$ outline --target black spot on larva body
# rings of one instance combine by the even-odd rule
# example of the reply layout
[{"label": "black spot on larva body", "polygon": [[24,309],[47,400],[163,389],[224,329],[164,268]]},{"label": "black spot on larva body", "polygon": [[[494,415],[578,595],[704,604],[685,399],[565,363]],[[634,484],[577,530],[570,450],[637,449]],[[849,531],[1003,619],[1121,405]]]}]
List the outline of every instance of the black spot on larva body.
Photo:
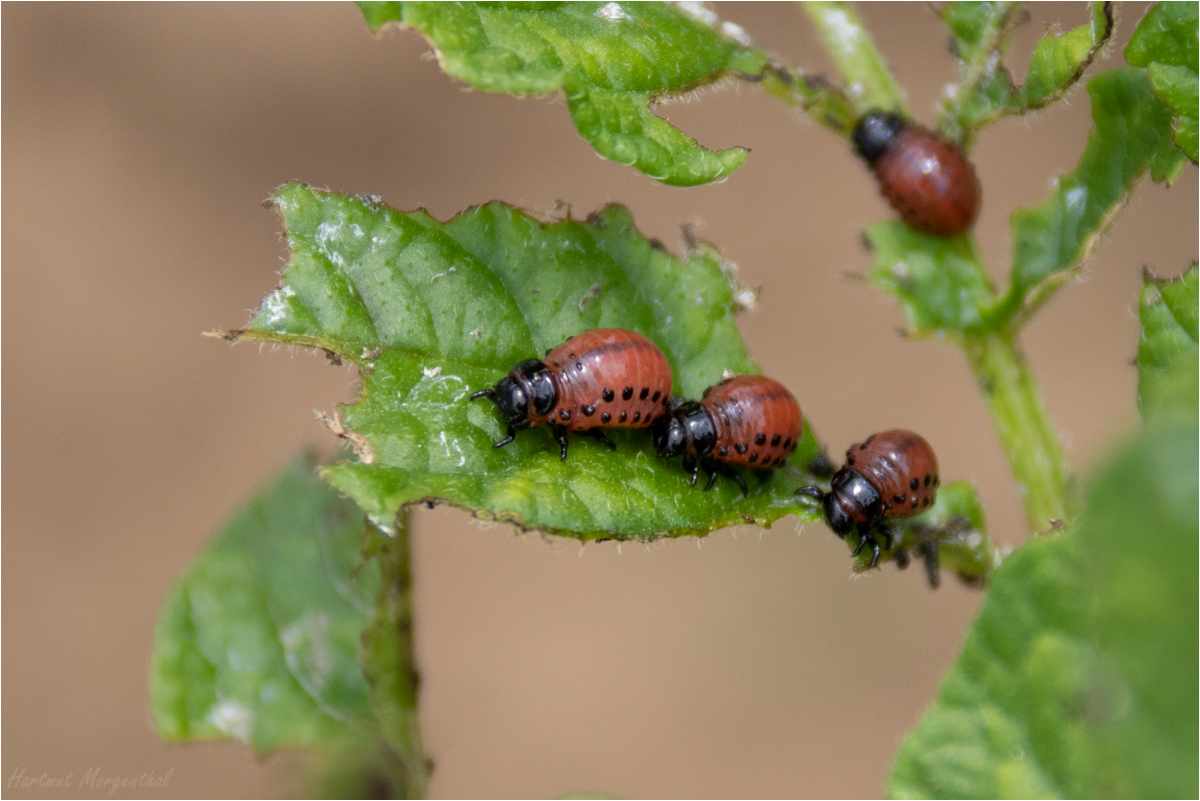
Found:
[{"label": "black spot on larva body", "polygon": [[918,506],[918,499],[914,496],[911,501],[911,507],[915,510]]},{"label": "black spot on larva body", "polygon": [[792,443],[792,439],[789,437],[785,439],[784,446],[786,448],[791,447]]},{"label": "black spot on larva body", "polygon": [[622,393],[622,398],[627,401],[631,399],[633,394],[633,387],[626,386]]},{"label": "black spot on larva body", "polygon": [[922,502],[922,508],[928,507],[930,501],[928,497],[925,497]]},{"label": "black spot on larva body", "polygon": [[651,398],[651,402],[658,402],[661,395],[661,391],[656,390],[653,394]]},{"label": "black spot on larva body", "polygon": [[866,450],[867,446],[867,444],[866,443],[862,443],[858,446],[860,450]]},{"label": "black spot on larva body", "polygon": [[936,475],[935,474],[933,484],[935,487],[939,486],[940,482],[940,476]]},{"label": "black spot on larva body", "polygon": [[608,424],[611,420],[611,414],[607,412],[603,412],[601,416],[601,422]]},{"label": "black spot on larva body", "polygon": [[627,412],[623,410],[623,411],[620,412],[619,418],[619,422],[623,423],[626,421],[627,417]]},{"label": "black spot on larva body", "polygon": [[865,450],[865,446],[870,444],[876,437],[876,435],[872,433],[865,441],[864,446]]},{"label": "black spot on larva body", "polygon": [[567,409],[561,409],[560,412],[560,419],[563,421],[569,421],[571,417],[571,412]]},{"label": "black spot on larva body", "polygon": [[728,455],[728,450],[726,446],[721,446],[718,450],[718,456],[724,457]]},{"label": "black spot on larva body", "polygon": [[584,415],[589,417],[593,415],[595,411],[594,405],[585,405],[581,407],[581,411]]},{"label": "black spot on larva body", "polygon": [[633,416],[633,420],[635,423],[640,421],[641,416],[641,412],[639,411],[635,411]]},{"label": "black spot on larva body", "polygon": [[581,362],[576,362],[576,366],[575,364],[577,370],[582,370],[583,366]]},{"label": "black spot on larva body", "polygon": [[735,450],[740,454],[744,454],[748,451],[748,446],[744,443],[737,443],[735,446]]},{"label": "black spot on larva body", "polygon": [[649,387],[643,387],[639,395],[639,399],[646,400],[649,394]]},{"label": "black spot on larva body", "polygon": [[902,493],[900,494],[896,494],[893,498],[894,502],[899,504],[903,504],[906,500],[906,495]]},{"label": "black spot on larva body", "polygon": [[847,464],[851,466],[855,465],[855,457],[852,455],[848,455],[847,458]]},{"label": "black spot on larva body", "polygon": [[760,432],[761,433],[757,434],[754,440],[755,444],[761,446],[765,444],[766,438],[764,433]]},{"label": "black spot on larva body", "polygon": [[749,459],[749,463],[756,463],[758,460],[758,453],[756,452],[750,454]]},{"label": "black spot on larva body", "polygon": [[917,478],[913,478],[910,483],[910,489],[915,491],[919,488],[920,484],[919,480]]},{"label": "black spot on larva body", "polygon": [[893,508],[893,502],[891,501],[886,501],[885,504],[885,509],[890,510]]},{"label": "black spot on larva body", "polygon": [[779,445],[781,440],[781,434],[775,434],[771,440],[771,444],[774,448]]},{"label": "black spot on larva body", "polygon": [[609,402],[613,401],[614,397],[614,391],[610,388],[605,388],[602,394],[603,399],[605,402]]}]

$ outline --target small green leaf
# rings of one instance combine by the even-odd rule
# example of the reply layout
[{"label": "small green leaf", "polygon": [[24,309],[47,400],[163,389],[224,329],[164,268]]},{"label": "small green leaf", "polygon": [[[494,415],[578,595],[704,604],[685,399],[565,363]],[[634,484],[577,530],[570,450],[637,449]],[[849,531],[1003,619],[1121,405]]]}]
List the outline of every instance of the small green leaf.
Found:
[{"label": "small green leaf", "polygon": [[1088,511],[1075,531],[1034,539],[997,569],[991,588],[957,663],[940,688],[937,701],[900,749],[888,793],[898,798],[1189,797],[1197,793],[1197,571],[1197,427],[1191,424],[1148,428],[1090,486]]},{"label": "small green leaf", "polygon": [[843,79],[847,94],[859,117],[873,109],[892,111],[908,116],[908,107],[904,92],[893,76],[886,62],[876,48],[870,34],[862,24],[851,3],[815,1],[801,4],[811,19]]},{"label": "small green leaf", "polygon": [[1024,85],[1016,87],[1002,60],[1011,31],[1028,18],[1017,3],[948,3],[939,14],[951,29],[959,59],[960,80],[946,92],[939,129],[945,136],[968,145],[977,130],[1004,117],[1044,107],[1057,100],[1080,78],[1111,37],[1114,25],[1112,3],[1090,3],[1090,21],[1064,34],[1051,30],[1037,44],[1030,60]]},{"label": "small green leaf", "polygon": [[865,233],[866,241],[874,254],[874,266],[866,277],[872,285],[897,298],[905,311],[912,336],[927,336],[939,331],[977,331],[989,324],[987,314],[997,300],[991,282],[981,266],[982,261],[970,234],[953,237],[943,237],[921,233],[894,219],[871,226]]},{"label": "small green leaf", "polygon": [[239,511],[167,594],[156,628],[150,673],[151,711],[161,736],[169,741],[235,737],[262,753],[276,748],[312,745],[342,738],[349,728],[369,731],[373,721],[367,684],[358,663],[360,633],[367,623],[379,582],[378,566],[368,565],[355,572],[363,523],[361,510],[316,479],[311,459],[300,458]]},{"label": "small green leaf", "polygon": [[742,29],[720,21],[705,8],[657,3],[578,2],[559,3],[359,2],[371,30],[392,22],[416,29],[432,43],[444,71],[484,91],[540,95],[562,89],[579,132],[603,157],[628,165],[671,185],[688,186],[725,178],[746,159],[746,149],[707,150],[650,111],[654,99],[691,90],[733,73],[760,74],[768,64],[766,56],[746,44]]},{"label": "small green leaf", "polygon": [[1156,97],[1144,70],[1124,68],[1101,73],[1088,84],[1095,127],[1089,136],[1087,146],[1075,171],[1060,177],[1051,195],[1038,206],[1014,210],[1011,221],[1015,249],[1010,288],[1002,304],[1001,314],[1025,319],[1084,263],[1096,241],[1124,205],[1141,175],[1165,154],[1179,154],[1171,145],[1171,111]]},{"label": "small green leaf", "polygon": [[379,205],[376,200],[338,196],[290,183],[274,195],[293,251],[280,288],[267,296],[248,328],[228,337],[322,348],[356,362],[363,377],[362,397],[329,424],[356,447],[361,459],[325,469],[326,478],[360,504],[380,527],[390,529],[400,508],[421,501],[447,503],[516,525],[582,538],[650,538],[702,533],[746,522],[766,524],[792,513],[814,521],[820,515],[791,494],[812,479],[804,468],[820,451],[809,422],[791,464],[767,477],[746,473],[751,496],[743,500],[733,483],[722,479],[710,493],[689,486],[679,464],[656,457],[646,431],[615,431],[616,454],[587,438],[573,438],[568,459],[562,462],[547,426],[523,431],[507,448],[493,448],[506,429],[493,405],[467,399],[473,391],[491,386],[520,360],[538,356],[576,333],[615,326],[641,332],[661,347],[673,367],[676,393],[694,398],[729,373],[758,373],[739,336],[734,315],[751,294],[731,283],[732,270],[710,246],[695,247],[682,262],[640,235],[627,209],[612,205],[585,221],[542,223],[501,202],[473,208],[442,224],[422,212],[406,214]]},{"label": "small green leaf", "polygon": [[1188,67],[1194,72],[1200,71],[1200,33],[1196,30],[1200,20],[1200,10],[1195,2],[1159,2],[1153,6],[1139,23],[1123,53],[1129,65],[1147,67],[1153,63]]},{"label": "small green leaf", "polygon": [[1176,113],[1174,142],[1194,164],[1198,159],[1198,119],[1200,112],[1198,97],[1198,66],[1200,59],[1198,4],[1194,2],[1160,2],[1150,9],[1138,26],[1125,50],[1126,59],[1131,65],[1146,67],[1157,95]]},{"label": "small green leaf", "polygon": [[1138,401],[1143,417],[1147,419],[1162,412],[1171,412],[1194,416],[1200,399],[1197,391],[1200,351],[1198,347],[1197,310],[1200,300],[1197,284],[1197,267],[1194,263],[1181,277],[1174,279],[1158,279],[1147,271],[1139,302],[1142,335],[1139,342],[1137,362],[1139,370]]}]

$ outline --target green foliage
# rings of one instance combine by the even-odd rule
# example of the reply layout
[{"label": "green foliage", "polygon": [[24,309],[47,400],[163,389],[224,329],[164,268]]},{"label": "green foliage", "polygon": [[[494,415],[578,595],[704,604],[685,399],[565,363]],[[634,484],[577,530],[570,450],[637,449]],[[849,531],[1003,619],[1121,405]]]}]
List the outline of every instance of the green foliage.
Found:
[{"label": "green foliage", "polygon": [[926,335],[938,331],[961,332],[976,335],[1002,330],[1029,317],[1086,259],[1095,243],[1127,201],[1142,173],[1151,168],[1157,178],[1176,175],[1184,160],[1171,145],[1171,112],[1155,95],[1145,72],[1127,67],[1102,73],[1088,84],[1095,126],[1075,171],[1060,177],[1050,196],[1037,206],[1015,210],[1012,216],[1014,255],[1010,287],[998,297],[983,267],[983,261],[971,234],[950,238],[921,234],[894,220],[874,225],[865,233],[876,258],[868,281],[900,300],[914,335]]},{"label": "green foliage", "polygon": [[900,798],[1137,797],[1187,797],[1196,795],[1197,620],[1198,428],[1191,423],[1148,427],[1090,486],[1088,510],[1076,530],[1034,539],[997,569],[991,588],[955,667],[945,680],[934,705],[900,749],[889,793]]},{"label": "green foliage", "polygon": [[1014,259],[1011,284],[1003,305],[1004,312],[1027,317],[1083,264],[1096,241],[1124,205],[1140,177],[1149,168],[1155,180],[1176,176],[1183,165],[1182,156],[1171,145],[1171,112],[1155,95],[1145,72],[1126,67],[1102,73],[1088,84],[1095,127],[1075,171],[1060,178],[1051,196],[1036,207],[1016,210],[1012,216]]},{"label": "green foliage", "polygon": [[373,723],[368,687],[358,662],[360,633],[367,623],[380,580],[377,565],[356,569],[363,523],[360,509],[314,478],[311,459],[300,458],[240,510],[173,587],[164,602],[156,628],[150,673],[151,712],[161,736],[171,741],[234,737],[263,753],[276,748],[323,744],[345,737],[348,731],[369,731]]},{"label": "green foliage", "polygon": [[650,111],[650,103],[662,97],[687,92],[733,73],[760,74],[767,63],[766,56],[736,40],[745,36],[736,26],[721,25],[703,9],[694,17],[669,4],[577,2],[559,3],[364,2],[359,4],[373,31],[392,21],[418,30],[432,43],[444,71],[483,91],[531,96],[562,90],[578,131],[603,157],[626,164],[670,185],[689,186],[725,178],[747,158],[743,147],[711,152]]},{"label": "green foliage", "polygon": [[944,4],[939,14],[951,30],[953,43],[959,59],[959,82],[948,89],[938,129],[946,136],[969,146],[974,135],[979,129],[1004,117],[1044,107],[1062,97],[1094,60],[1111,37],[1114,25],[1112,3],[1091,3],[1089,22],[1065,33],[1050,30],[1038,43],[1030,60],[1024,85],[1017,87],[1002,61],[1011,31],[1029,18],[1018,2],[960,2]]},{"label": "green foliage", "polygon": [[1194,261],[1192,266],[1178,279],[1158,279],[1147,271],[1139,301],[1142,335],[1139,342],[1137,361],[1139,370],[1138,401],[1143,417],[1147,419],[1163,413],[1194,417],[1200,401],[1197,390],[1200,370],[1200,350],[1198,346],[1197,311],[1200,300],[1197,283],[1197,266]]},{"label": "green foliage", "polygon": [[279,289],[267,296],[248,328],[230,337],[322,348],[356,363],[363,376],[362,398],[331,425],[355,445],[361,459],[327,468],[324,474],[387,531],[401,507],[418,502],[449,503],[514,525],[587,539],[697,534],[745,522],[766,524],[793,512],[813,521],[819,516],[794,498],[791,491],[811,480],[804,467],[820,450],[809,424],[790,465],[765,480],[748,473],[749,499],[724,479],[709,493],[688,486],[679,464],[658,459],[645,431],[615,432],[616,454],[590,439],[574,437],[565,463],[545,426],[521,432],[509,447],[495,449],[506,428],[492,404],[468,401],[471,392],[492,385],[521,359],[538,356],[575,334],[600,327],[622,327],[642,332],[662,348],[674,370],[676,393],[695,398],[728,373],[757,373],[759,367],[748,357],[734,321],[741,291],[722,270],[731,270],[709,246],[698,246],[681,262],[642,237],[626,209],[612,205],[584,222],[569,220],[546,224],[499,202],[469,209],[443,225],[422,212],[405,214],[364,199],[328,194],[290,183],[275,195],[293,253]]},{"label": "green foliage", "polygon": [[1198,72],[1200,68],[1199,19],[1198,4],[1194,2],[1159,2],[1150,10],[1139,24],[1125,50],[1125,58],[1131,65],[1146,67],[1156,93],[1175,113],[1174,143],[1194,162],[1198,161],[1198,135],[1200,127],[1198,123]]}]

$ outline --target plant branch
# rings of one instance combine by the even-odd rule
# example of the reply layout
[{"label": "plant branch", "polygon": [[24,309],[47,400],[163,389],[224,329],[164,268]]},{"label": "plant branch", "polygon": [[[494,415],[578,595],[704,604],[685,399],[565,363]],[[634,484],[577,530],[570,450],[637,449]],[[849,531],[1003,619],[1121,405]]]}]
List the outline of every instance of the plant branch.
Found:
[{"label": "plant branch", "polygon": [[961,343],[977,381],[986,398],[989,411],[1007,457],[1025,507],[1027,522],[1033,532],[1044,531],[1053,525],[1052,521],[1069,521],[1075,508],[1069,486],[1069,474],[1063,449],[1026,359],[1013,334],[1008,331],[962,336]]},{"label": "plant branch", "polygon": [[801,5],[812,21],[843,78],[846,91],[859,116],[874,108],[893,111],[909,116],[904,93],[850,4],[842,2],[806,2]]},{"label": "plant branch", "polygon": [[416,669],[413,638],[409,535],[410,512],[405,508],[397,517],[394,536],[386,536],[368,524],[364,554],[380,558],[382,581],[374,618],[362,635],[363,670],[371,689],[372,702],[382,737],[397,758],[393,774],[393,789],[400,798],[426,798],[432,763],[424,754],[419,726],[418,701],[419,676]]}]

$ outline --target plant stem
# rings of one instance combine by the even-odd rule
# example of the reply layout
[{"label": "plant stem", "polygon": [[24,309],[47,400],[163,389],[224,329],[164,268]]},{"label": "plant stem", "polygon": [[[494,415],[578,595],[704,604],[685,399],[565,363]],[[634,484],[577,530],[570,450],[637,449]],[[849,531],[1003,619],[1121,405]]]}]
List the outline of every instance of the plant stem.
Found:
[{"label": "plant stem", "polygon": [[415,665],[413,638],[409,535],[410,512],[406,508],[397,515],[395,535],[389,537],[370,531],[377,539],[373,544],[380,558],[382,581],[374,618],[362,635],[363,669],[371,689],[372,702],[382,736],[397,757],[393,788],[398,797],[425,799],[432,765],[423,752],[417,705],[419,678]]},{"label": "plant stem", "polygon": [[1035,380],[1013,333],[1002,331],[975,336],[964,336],[962,345],[977,381],[986,398],[988,407],[1024,503],[1027,521],[1032,531],[1039,532],[1049,528],[1053,520],[1070,521],[1075,506],[1070,495],[1068,470],[1062,445],[1047,412]]},{"label": "plant stem", "polygon": [[871,109],[878,108],[909,116],[904,93],[850,4],[842,2],[806,2],[801,5],[812,21],[844,80],[846,93],[860,116]]}]

